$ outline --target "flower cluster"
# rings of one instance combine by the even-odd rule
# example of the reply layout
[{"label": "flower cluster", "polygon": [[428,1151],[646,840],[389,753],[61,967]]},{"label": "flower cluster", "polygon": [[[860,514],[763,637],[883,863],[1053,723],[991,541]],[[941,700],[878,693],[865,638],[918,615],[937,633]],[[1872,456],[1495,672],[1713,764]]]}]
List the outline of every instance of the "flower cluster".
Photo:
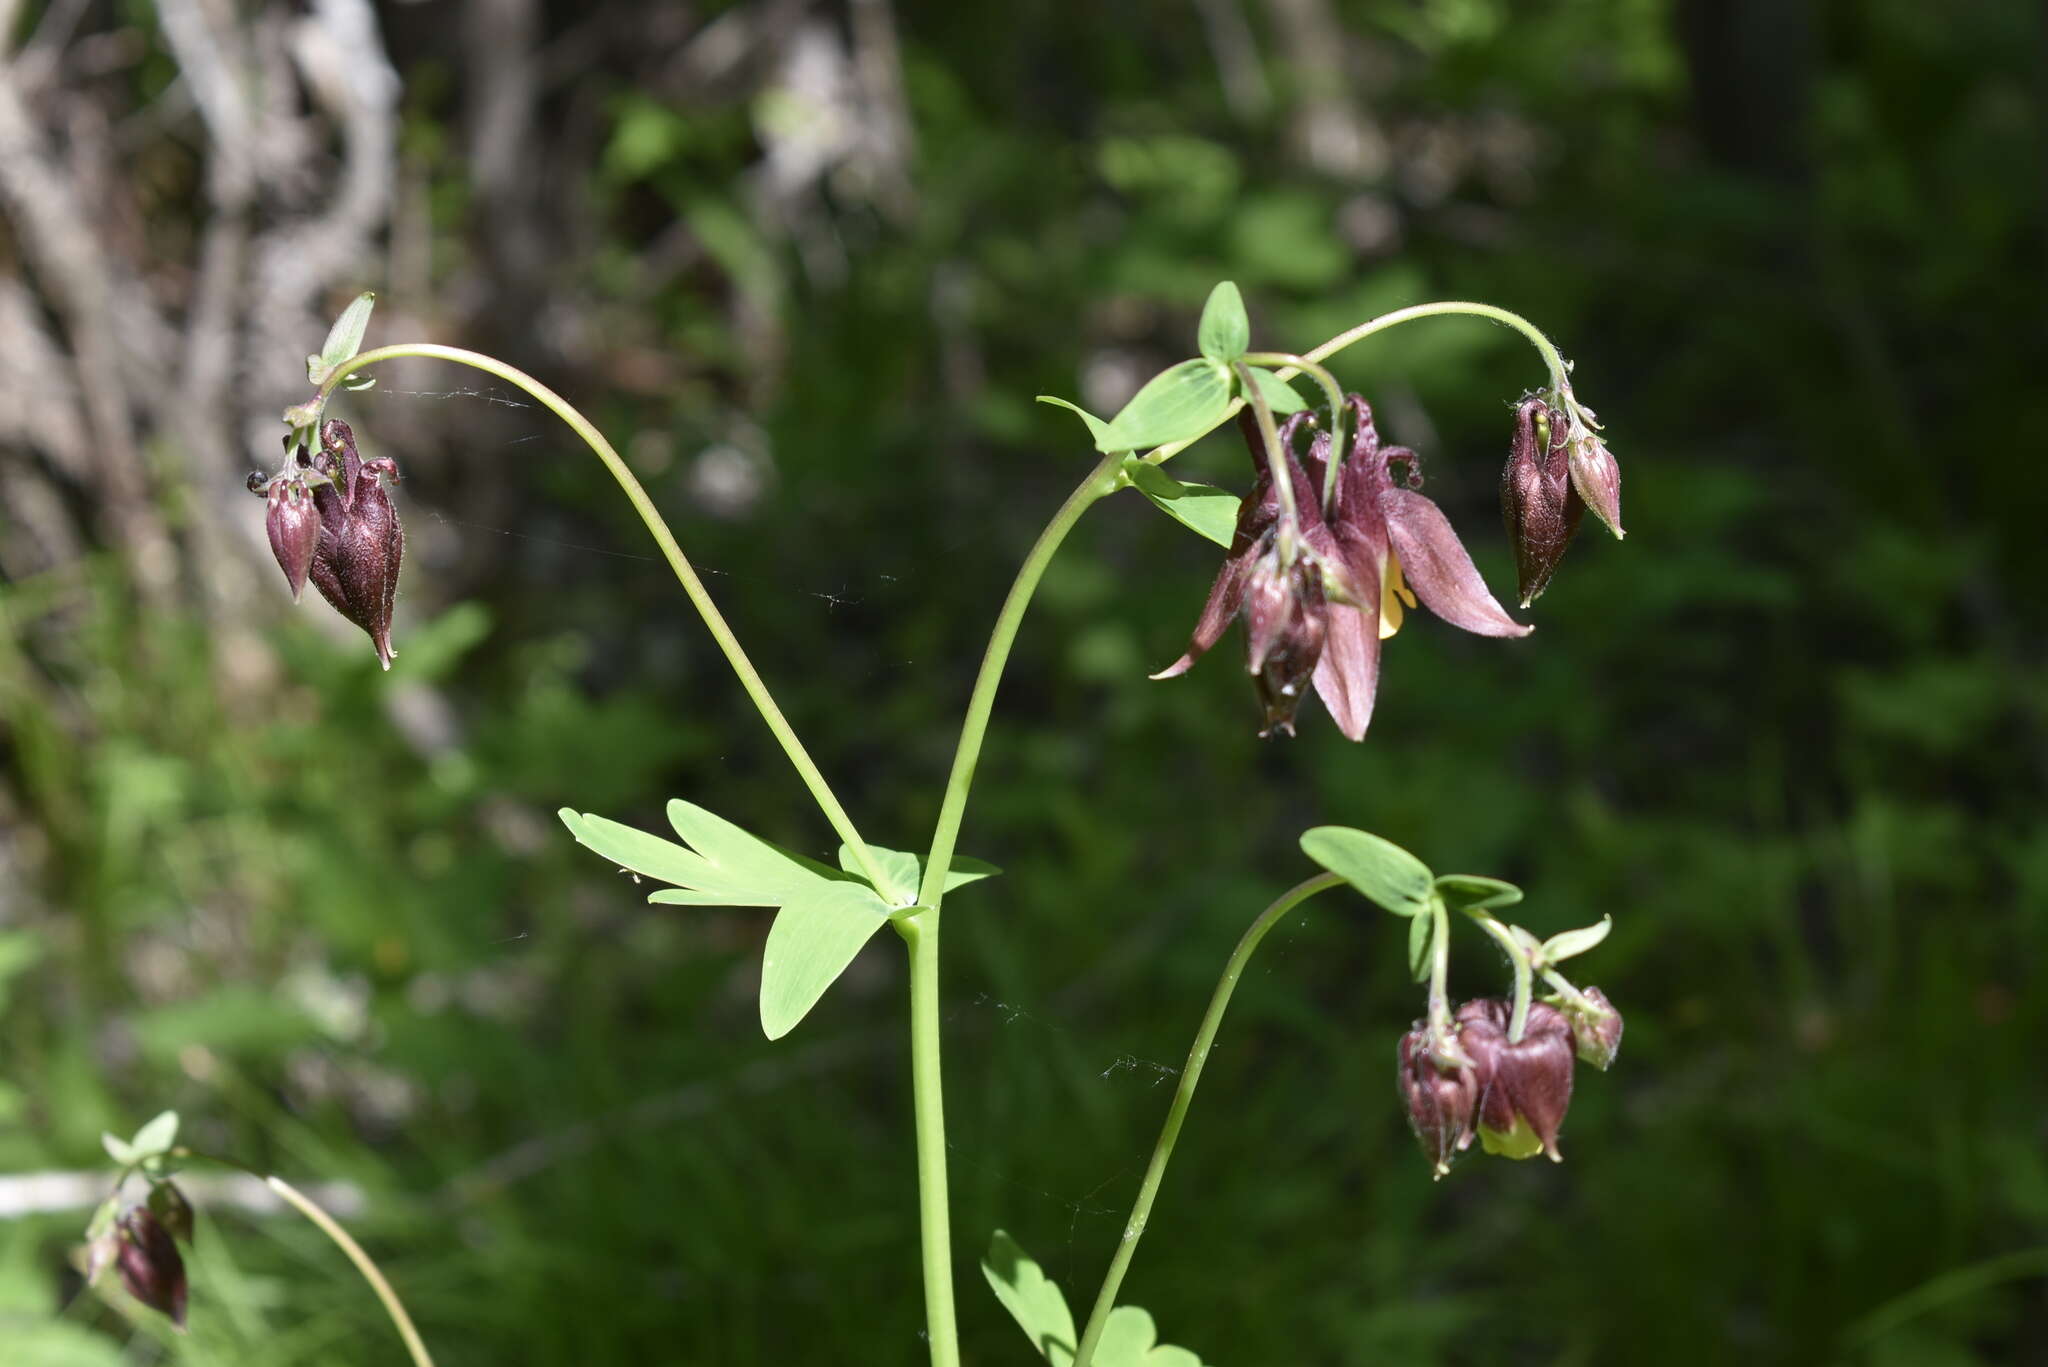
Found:
[{"label": "flower cluster", "polygon": [[319,447],[307,460],[297,445],[288,443],[284,468],[272,476],[250,475],[250,491],[267,496],[266,528],[272,549],[297,602],[309,577],[330,605],[370,635],[384,669],[396,654],[390,643],[390,626],[405,538],[397,515],[381,479],[399,480],[397,465],[389,457],[362,459],[349,424],[332,418],[319,426]]},{"label": "flower cluster", "polygon": [[[1421,493],[1420,457],[1406,447],[1381,445],[1368,404],[1355,394],[1346,398],[1355,433],[1334,480],[1326,480],[1333,444],[1328,432],[1317,432],[1305,456],[1295,449],[1312,416],[1297,412],[1279,430],[1279,452],[1268,460],[1259,430],[1247,417],[1242,422],[1256,471],[1253,489],[1242,502],[1234,538],[1184,655],[1153,678],[1171,678],[1187,671],[1241,613],[1247,622],[1248,665],[1267,719],[1262,734],[1289,733],[1306,684],[1310,681],[1346,737],[1359,740],[1368,727],[1378,686],[1380,642],[1400,629],[1404,607],[1422,606],[1467,632],[1496,637],[1526,636],[1530,628],[1513,620],[1491,594],[1442,510]],[[1271,472],[1276,465],[1289,472],[1293,498],[1284,498]],[[1326,505],[1319,494],[1327,482],[1331,494]]]},{"label": "flower cluster", "polygon": [[1604,1071],[1618,1050],[1622,1027],[1621,1017],[1596,987],[1556,1004],[1532,1000],[1519,1038],[1511,1032],[1513,1003],[1501,998],[1474,999],[1460,1006],[1446,1029],[1421,1021],[1399,1042],[1397,1079],[1411,1127],[1438,1177],[1448,1172],[1453,1156],[1469,1148],[1476,1134],[1486,1152],[1519,1159],[1542,1153],[1561,1162],[1557,1141],[1571,1099],[1575,1056]]}]

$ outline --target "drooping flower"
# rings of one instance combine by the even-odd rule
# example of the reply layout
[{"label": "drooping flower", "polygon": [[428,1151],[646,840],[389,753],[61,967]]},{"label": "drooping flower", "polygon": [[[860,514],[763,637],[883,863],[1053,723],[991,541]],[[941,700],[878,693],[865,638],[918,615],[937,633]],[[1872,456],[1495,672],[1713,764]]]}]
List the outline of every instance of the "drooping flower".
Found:
[{"label": "drooping flower", "polygon": [[1617,1055],[1623,1032],[1623,1019],[1599,987],[1589,987],[1574,1001],[1566,1001],[1562,1008],[1569,1021],[1578,1058],[1603,1071],[1607,1069]]},{"label": "drooping flower", "polygon": [[1501,483],[1503,517],[1516,560],[1520,604],[1526,608],[1544,591],[1583,517],[1586,506],[1571,479],[1569,467],[1569,429],[1567,419],[1538,397],[1529,397],[1518,404],[1510,452]]},{"label": "drooping flower", "polygon": [[313,498],[320,520],[319,540],[309,567],[311,580],[330,605],[369,634],[385,669],[396,654],[390,643],[390,626],[403,550],[403,531],[395,510],[379,479],[380,475],[398,481],[398,468],[390,458],[361,459],[348,424],[332,418],[321,425],[321,447],[313,459],[313,470],[328,480],[314,489]]},{"label": "drooping flower", "polygon": [[1477,1075],[1469,1061],[1445,1061],[1434,1031],[1419,1020],[1399,1043],[1397,1080],[1411,1128],[1438,1178],[1448,1173],[1453,1156],[1471,1145],[1479,1094]]},{"label": "drooping flower", "polygon": [[181,1331],[185,1326],[188,1287],[185,1268],[172,1233],[144,1206],[136,1206],[127,1211],[118,1221],[115,1263],[123,1288],[135,1299],[170,1318]]},{"label": "drooping flower", "polygon": [[1497,998],[1469,1000],[1457,1009],[1458,1042],[1473,1062],[1478,1081],[1479,1135],[1486,1152],[1522,1159],[1544,1152],[1554,1161],[1562,1161],[1556,1142],[1571,1099],[1575,1050],[1572,1029],[1563,1012],[1543,1002],[1530,1002],[1522,1039],[1510,1043],[1511,1003]]},{"label": "drooping flower", "polygon": [[[1216,643],[1232,618],[1244,611],[1254,650],[1249,662],[1267,706],[1268,730],[1288,730],[1302,690],[1283,691],[1286,684],[1311,670],[1316,690],[1347,738],[1361,740],[1369,724],[1376,693],[1381,639],[1399,630],[1405,606],[1420,604],[1455,625],[1481,635],[1508,637],[1528,634],[1493,598],[1440,508],[1417,491],[1421,484],[1419,456],[1405,447],[1381,447],[1369,407],[1359,395],[1350,396],[1355,433],[1326,508],[1319,499],[1332,446],[1328,433],[1318,433],[1305,460],[1293,448],[1308,416],[1296,413],[1280,430],[1281,454],[1295,486],[1296,526],[1289,526],[1255,427],[1243,422],[1257,472],[1253,489],[1241,504],[1236,536],[1195,628],[1187,654],[1154,678],[1176,677]],[[1292,645],[1278,687],[1265,677],[1272,657],[1260,643],[1281,641]],[[1308,584],[1320,572],[1321,603]],[[1247,592],[1256,582],[1264,592],[1255,599]]]},{"label": "drooping flower", "polygon": [[263,489],[267,494],[266,531],[274,556],[287,578],[295,602],[300,600],[320,537],[321,520],[311,492],[302,476],[295,474],[282,474],[270,479]]}]

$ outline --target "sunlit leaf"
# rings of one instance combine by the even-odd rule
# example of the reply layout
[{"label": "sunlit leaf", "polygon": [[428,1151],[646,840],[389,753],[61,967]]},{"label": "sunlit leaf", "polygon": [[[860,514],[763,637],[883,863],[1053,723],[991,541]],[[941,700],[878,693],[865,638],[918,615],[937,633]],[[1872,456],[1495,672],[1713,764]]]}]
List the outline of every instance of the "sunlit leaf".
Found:
[{"label": "sunlit leaf", "polygon": [[1067,409],[1079,416],[1087,427],[1096,449],[1105,453],[1118,448],[1110,446],[1110,425],[1079,406],[1063,398],[1047,395],[1038,395],[1036,401]]},{"label": "sunlit leaf", "polygon": [[1431,870],[1413,855],[1383,838],[1355,829],[1330,826],[1313,828],[1300,838],[1301,849],[1316,863],[1341,877],[1374,902],[1397,915],[1414,916],[1427,909],[1432,889]]},{"label": "sunlit leaf", "polygon": [[764,951],[759,1003],[761,1026],[769,1039],[779,1039],[801,1021],[867,942],[889,919],[891,908],[870,888],[860,882],[817,882],[794,893],[773,920]]},{"label": "sunlit leaf", "polygon": [[1233,543],[1242,499],[1234,492],[1209,485],[1182,482],[1179,497],[1169,500],[1159,498],[1140,485],[1140,491],[1167,515],[1223,548],[1228,549]]},{"label": "sunlit leaf", "polygon": [[[916,855],[870,844],[869,850],[881,867],[889,886],[881,890],[886,899],[899,906],[906,906],[914,902],[921,888],[922,860]],[[960,886],[1000,874],[1002,870],[984,861],[957,855],[951,859],[943,891],[949,892]],[[841,844],[838,855],[840,869],[856,877],[863,877],[849,847]]]},{"label": "sunlit leaf", "polygon": [[1150,1313],[1136,1306],[1125,1305],[1115,1308],[1106,1320],[1092,1360],[1099,1367],[1201,1367],[1198,1356],[1185,1348],[1157,1344],[1156,1325]]},{"label": "sunlit leaf", "polygon": [[1102,450],[1133,450],[1199,437],[1225,418],[1230,410],[1229,370],[1205,358],[1195,358],[1172,367],[1151,379],[1111,421],[1106,442],[1097,442]]},{"label": "sunlit leaf", "polygon": [[1282,381],[1273,371],[1260,367],[1248,367],[1260,391],[1266,398],[1270,410],[1277,415],[1291,414],[1308,407],[1309,403],[1287,382]]},{"label": "sunlit leaf", "polygon": [[1133,457],[1127,457],[1121,466],[1133,485],[1153,501],[1176,501],[1184,495],[1186,486],[1158,465]]},{"label": "sunlit leaf", "polygon": [[[1052,1367],[1065,1367],[1072,1362],[1078,1343],[1074,1319],[1061,1290],[1005,1231],[996,1230],[981,1265],[985,1277],[996,1296]],[[1105,1361],[1098,1352],[1097,1362]]]},{"label": "sunlit leaf", "polygon": [[1484,876],[1454,874],[1437,877],[1433,885],[1444,900],[1448,909],[1454,912],[1478,911],[1511,905],[1523,900],[1522,890],[1512,883]]},{"label": "sunlit leaf", "polygon": [[[557,814],[578,842],[617,865],[646,876],[684,887],[702,887],[714,881],[714,872],[707,860],[680,845],[611,820],[562,808]],[[762,903],[728,903],[734,905],[774,905],[773,899]]]},{"label": "sunlit leaf", "polygon": [[320,358],[329,370],[357,354],[367,330],[376,297],[374,293],[365,291],[352,301],[334,323],[320,352]]},{"label": "sunlit leaf", "polygon": [[139,1156],[128,1141],[103,1131],[101,1135],[101,1142],[104,1150],[115,1164],[125,1167],[133,1165],[139,1161]]},{"label": "sunlit leaf", "polygon": [[1204,358],[1228,365],[1243,355],[1249,344],[1249,322],[1239,290],[1233,282],[1225,281],[1215,285],[1206,303],[1198,329],[1198,347]]},{"label": "sunlit leaf", "polygon": [[140,1157],[146,1157],[166,1152],[174,1145],[179,1125],[179,1116],[174,1110],[165,1110],[140,1127],[128,1144],[134,1154]]},{"label": "sunlit leaf", "polygon": [[1612,916],[1603,916],[1602,920],[1594,925],[1562,932],[1541,944],[1542,957],[1550,963],[1556,963],[1585,952],[1597,946],[1608,936],[1612,928]]}]

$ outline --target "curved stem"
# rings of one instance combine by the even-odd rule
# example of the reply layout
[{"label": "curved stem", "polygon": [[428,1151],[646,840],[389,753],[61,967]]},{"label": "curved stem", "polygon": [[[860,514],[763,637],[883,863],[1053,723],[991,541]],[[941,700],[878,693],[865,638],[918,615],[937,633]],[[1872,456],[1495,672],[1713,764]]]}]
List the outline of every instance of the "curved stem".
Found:
[{"label": "curved stem", "polygon": [[338,366],[323,383],[316,402],[322,409],[336,386],[349,375],[381,361],[413,357],[448,360],[496,376],[524,390],[569,426],[597,455],[634,507],[743,686],[835,832],[851,850],[862,872],[876,888],[887,886],[879,866],[823,776],[799,740],[645,490],[610,443],[583,415],[548,387],[513,366],[483,354],[440,344],[414,343],[382,347],[358,354]]},{"label": "curved stem", "polygon": [[[1436,316],[1467,315],[1488,319],[1521,332],[1537,348],[1549,370],[1552,390],[1567,389],[1569,365],[1545,335],[1521,315],[1489,305],[1467,301],[1438,301],[1390,311],[1336,336],[1304,354],[1301,359],[1310,362],[1322,362],[1360,340],[1403,323]],[[1205,437],[1205,433],[1155,448],[1142,458],[1148,463],[1159,464]],[[1246,403],[1241,396],[1218,418],[1217,426],[1235,416]],[[1289,367],[1276,372],[1282,381],[1290,379],[1299,369]]]},{"label": "curved stem", "polygon": [[896,924],[910,951],[911,1039],[914,1120],[919,1186],[920,1237],[928,1338],[932,1367],[957,1367],[959,1360],[953,1283],[939,1022],[939,911],[931,907],[897,919]]},{"label": "curved stem", "polygon": [[1514,989],[1508,1038],[1511,1043],[1519,1043],[1523,1037],[1532,991],[1532,968],[1527,950],[1518,940],[1510,928],[1483,910],[1468,910],[1467,914],[1493,938],[1510,960],[1514,976]]},{"label": "curved stem", "polygon": [[1568,377],[1568,368],[1562,356],[1545,335],[1521,315],[1491,305],[1467,301],[1440,301],[1394,310],[1344,332],[1306,353],[1307,360],[1321,361],[1378,332],[1420,318],[1461,314],[1484,318],[1520,331],[1539,350],[1550,372],[1552,389],[1564,388]]},{"label": "curved stem", "polygon": [[919,904],[936,910],[941,904],[946,879],[998,687],[1024,613],[1048,564],[1081,515],[1095,502],[1119,488],[1121,453],[1105,455],[1057,510],[1027,554],[1000,609],[973,686],[929,852],[923,870]]},{"label": "curved stem", "polygon": [[309,1198],[279,1177],[270,1174],[262,1179],[268,1187],[320,1229],[350,1260],[375,1292],[402,1339],[415,1367],[433,1367],[433,1360],[403,1305],[375,1263],[338,1222]]},{"label": "curved stem", "polygon": [[1344,883],[1340,876],[1326,872],[1304,881],[1271,902],[1244,933],[1225,966],[1191,1047],[1178,1086],[1117,1249],[1097,1297],[1076,1352],[1073,1367],[1088,1367],[1113,1309],[1118,1290],[1145,1229],[1155,1199],[1215,1037],[1234,990],[1250,958],[1266,935],[1285,915],[1313,895]]},{"label": "curved stem", "polygon": [[433,1359],[401,1301],[372,1258],[330,1214],[289,1182],[232,1159],[198,1152],[182,1146],[172,1151],[179,1159],[204,1161],[243,1172],[263,1182],[266,1187],[311,1222],[342,1251],[373,1290],[401,1338],[415,1367],[434,1367]]}]

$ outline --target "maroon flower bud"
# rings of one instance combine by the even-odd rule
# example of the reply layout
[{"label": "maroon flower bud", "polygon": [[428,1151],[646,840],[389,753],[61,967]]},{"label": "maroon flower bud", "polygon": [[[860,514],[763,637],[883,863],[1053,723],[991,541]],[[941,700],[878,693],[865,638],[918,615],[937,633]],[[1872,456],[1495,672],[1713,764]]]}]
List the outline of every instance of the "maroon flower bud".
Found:
[{"label": "maroon flower bud", "polygon": [[329,480],[314,490],[313,499],[320,518],[319,540],[309,568],[310,577],[322,596],[340,613],[369,633],[386,670],[395,654],[388,639],[403,548],[403,533],[396,513],[378,477],[399,478],[396,464],[386,457],[364,461],[358,454],[350,427],[336,419],[322,424],[322,448],[314,458],[314,470]]},{"label": "maroon flower bud", "polygon": [[1527,607],[1545,588],[1581,522],[1586,506],[1570,479],[1568,419],[1534,396],[1518,405],[1509,458],[1502,477],[1501,494],[1504,521],[1515,554],[1521,606]]},{"label": "maroon flower bud", "polygon": [[1623,1021],[1620,1013],[1614,1008],[1599,988],[1586,988],[1578,1002],[1566,1002],[1564,1010],[1570,1024],[1578,1058],[1603,1071],[1608,1068],[1617,1054],[1623,1031]]},{"label": "maroon flower bud", "polygon": [[295,603],[299,601],[320,539],[321,520],[312,495],[302,478],[282,475],[269,481],[266,528],[271,548],[290,585]]},{"label": "maroon flower bud", "polygon": [[1499,999],[1478,999],[1466,1003],[1457,1010],[1458,1042],[1471,1057],[1478,1080],[1480,1137],[1487,1152],[1518,1159],[1545,1152],[1555,1161],[1562,1161],[1556,1140],[1571,1099],[1574,1051],[1571,1028],[1562,1012],[1542,1002],[1531,1002],[1522,1040],[1509,1043],[1510,1003]]},{"label": "maroon flower bud", "polygon": [[1624,536],[1619,510],[1619,464],[1596,431],[1597,417],[1570,397],[1568,389],[1564,392],[1567,405],[1572,410],[1568,442],[1568,464],[1573,486],[1584,502],[1618,539]]},{"label": "maroon flower bud", "polygon": [[185,1268],[172,1235],[146,1206],[135,1206],[119,1220],[120,1245],[115,1260],[123,1288],[138,1301],[168,1316],[178,1329],[185,1328],[187,1289]]},{"label": "maroon flower bud", "polygon": [[162,1180],[152,1186],[147,1203],[149,1211],[176,1240],[190,1246],[193,1240],[194,1216],[192,1209],[180,1190],[170,1180]]},{"label": "maroon flower bud", "polygon": [[1322,569],[1306,555],[1298,555],[1292,564],[1283,568],[1276,549],[1263,556],[1252,568],[1244,605],[1249,639],[1247,664],[1267,720],[1262,739],[1277,731],[1292,735],[1294,718],[1322,654],[1327,625],[1327,611]]},{"label": "maroon flower bud", "polygon": [[1402,1038],[1398,1047],[1398,1083],[1411,1127],[1438,1179],[1448,1172],[1453,1155],[1469,1147],[1473,1136],[1473,1124],[1478,1098],[1478,1082],[1473,1068],[1464,1066],[1443,1067],[1430,1030],[1423,1022],[1419,1022]]}]

